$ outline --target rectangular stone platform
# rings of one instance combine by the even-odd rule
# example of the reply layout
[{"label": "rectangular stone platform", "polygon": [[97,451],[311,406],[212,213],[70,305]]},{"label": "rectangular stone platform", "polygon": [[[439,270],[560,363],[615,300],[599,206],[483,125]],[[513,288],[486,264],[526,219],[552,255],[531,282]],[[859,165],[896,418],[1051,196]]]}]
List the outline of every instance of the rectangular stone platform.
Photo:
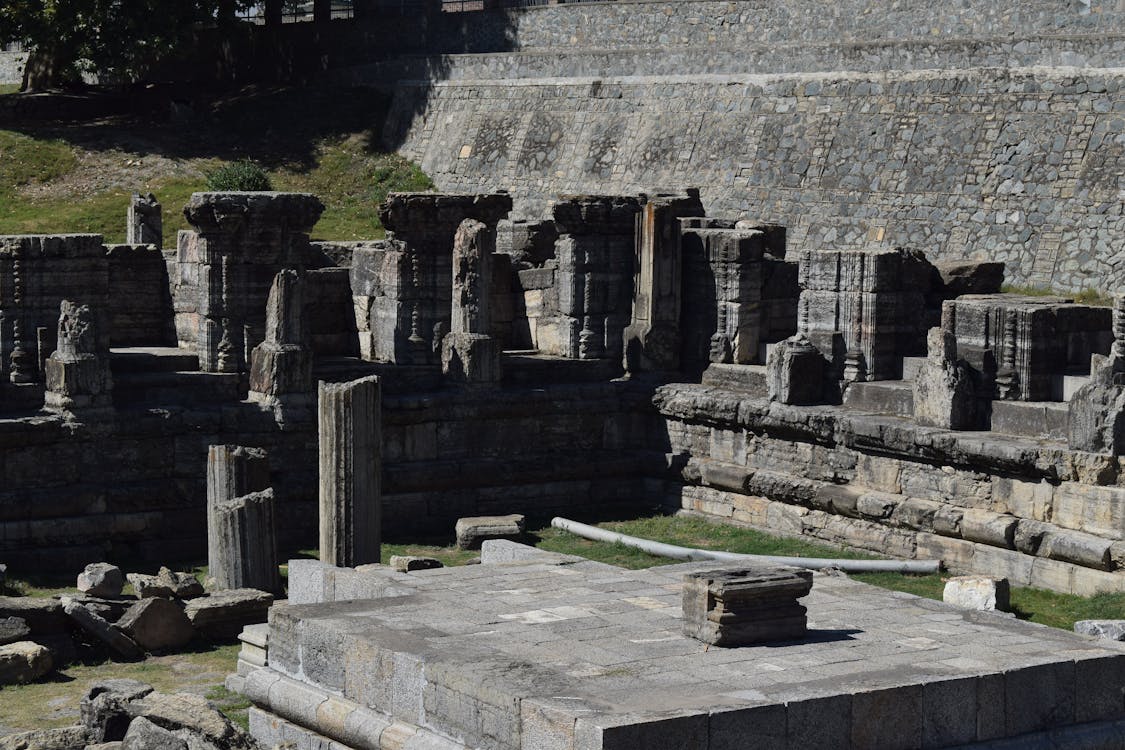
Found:
[{"label": "rectangular stone platform", "polygon": [[397,574],[382,566],[334,570],[315,561],[291,561],[291,596],[292,604],[271,611],[268,665],[247,677],[252,732],[267,746],[289,740],[297,748],[490,748],[552,750],[775,748],[895,748],[959,746],[1017,737],[1017,747],[1044,732],[1071,747],[1111,746],[1125,737],[1125,645],[1111,644],[999,615],[956,610],[941,603],[820,574],[807,598],[808,634],[802,640],[736,648],[712,648],[681,633],[681,589],[684,574],[714,563],[674,565],[635,572],[504,542],[487,542],[483,565]]}]

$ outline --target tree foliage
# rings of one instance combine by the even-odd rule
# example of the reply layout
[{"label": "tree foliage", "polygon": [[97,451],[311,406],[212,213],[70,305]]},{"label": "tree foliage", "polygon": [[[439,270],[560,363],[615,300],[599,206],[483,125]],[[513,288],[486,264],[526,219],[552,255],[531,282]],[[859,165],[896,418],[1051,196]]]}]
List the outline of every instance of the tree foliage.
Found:
[{"label": "tree foliage", "polygon": [[97,72],[99,79],[122,83],[139,80],[151,65],[175,50],[189,38],[192,27],[199,23],[213,23],[222,10],[229,13],[236,3],[229,0],[0,0],[0,41],[23,41],[29,46],[30,54],[25,75],[24,88],[38,88],[76,80],[82,72]]}]

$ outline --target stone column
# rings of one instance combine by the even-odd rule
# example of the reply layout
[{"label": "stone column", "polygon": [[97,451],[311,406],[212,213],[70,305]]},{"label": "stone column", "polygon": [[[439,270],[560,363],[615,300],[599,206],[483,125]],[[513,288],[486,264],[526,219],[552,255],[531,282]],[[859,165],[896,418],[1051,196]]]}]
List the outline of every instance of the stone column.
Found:
[{"label": "stone column", "polygon": [[228,193],[194,193],[185,209],[185,215],[196,231],[196,236],[184,239],[183,244],[192,245],[198,262],[198,348],[201,371],[247,373],[250,365],[251,351],[265,338],[265,316],[268,293],[276,273],[284,268],[302,268],[309,251],[308,233],[323,211],[323,204],[314,196],[305,194],[261,192],[232,192]]},{"label": "stone column", "polygon": [[381,484],[382,462],[381,393],[379,377],[373,376],[344,383],[319,383],[319,516],[321,561],[336,566],[351,567],[380,561],[381,529]]},{"label": "stone column", "polygon": [[490,296],[492,255],[495,245],[495,232],[478,220],[466,219],[459,227],[454,237],[452,272],[452,296],[450,332],[444,336],[442,344],[442,373],[451,381],[461,383],[485,383],[499,381],[501,373],[500,344],[491,334]]},{"label": "stone column", "polygon": [[624,367],[629,374],[644,371],[672,371],[679,368],[680,358],[682,249],[679,218],[703,216],[704,212],[697,189],[688,189],[685,195],[660,195],[646,199],[636,219],[632,311],[631,323],[624,331]]},{"label": "stone column", "polygon": [[208,556],[209,574],[215,589],[253,588],[273,592],[280,592],[275,523],[275,501],[271,487],[268,456],[263,449],[229,445],[210,445],[208,451],[207,478],[208,540]]},{"label": "stone column", "polygon": [[553,216],[559,231],[556,247],[560,323],[558,351],[549,352],[576,359],[610,359],[621,361],[623,353],[623,333],[630,320],[631,294],[629,281],[632,277],[636,230],[635,217],[640,210],[640,203],[636,197],[610,196],[567,196],[553,207]]},{"label": "stone column", "polygon": [[303,320],[304,279],[294,269],[280,271],[274,278],[267,303],[265,340],[254,349],[252,353],[248,400],[272,409],[278,422],[282,424],[311,420],[312,398],[312,353],[305,334]]},{"label": "stone column", "polygon": [[126,244],[142,245],[153,245],[158,249],[162,249],[162,208],[160,204],[152,193],[145,195],[134,193],[131,198],[130,204],[127,212]]},{"label": "stone column", "polygon": [[1112,328],[1114,339],[1108,356],[1092,355],[1090,380],[1073,394],[1068,405],[1068,446],[1074,450],[1125,456],[1125,294],[1119,294],[1114,297]]},{"label": "stone column", "polygon": [[928,330],[928,357],[920,367],[913,384],[915,419],[919,424],[957,430],[975,429],[977,425],[976,394],[972,374],[968,366],[957,357],[957,345],[954,332],[956,309],[952,302],[944,302],[942,309],[942,325]]},{"label": "stone column", "polygon": [[511,198],[506,194],[461,195],[428,193],[391,193],[380,207],[380,218],[387,231],[386,250],[380,264],[382,294],[372,315],[374,359],[401,364],[440,364],[442,338],[450,329],[451,306],[452,254],[455,234],[464,219],[473,219],[484,224],[493,234],[497,223],[511,211]]},{"label": "stone column", "polygon": [[88,305],[81,305],[65,300],[61,301],[56,350],[44,362],[46,385],[44,409],[62,414],[92,408],[105,408],[111,406],[112,379],[104,339],[93,311]]}]

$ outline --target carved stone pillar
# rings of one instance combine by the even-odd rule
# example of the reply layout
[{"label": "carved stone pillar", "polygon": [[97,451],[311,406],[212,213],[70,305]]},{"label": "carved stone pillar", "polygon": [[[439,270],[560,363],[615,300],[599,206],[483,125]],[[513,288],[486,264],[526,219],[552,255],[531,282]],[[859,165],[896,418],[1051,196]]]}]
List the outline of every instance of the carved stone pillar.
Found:
[{"label": "carved stone pillar", "polygon": [[265,340],[254,349],[252,354],[248,400],[255,402],[272,409],[280,424],[311,419],[313,382],[312,375],[313,354],[308,344],[303,322],[304,279],[294,269],[280,271],[275,277],[267,301]]},{"label": "carved stone pillar", "polygon": [[210,445],[208,451],[207,477],[208,527],[208,565],[213,587],[218,590],[248,588],[277,592],[281,590],[277,556],[275,520],[275,500],[270,484],[268,453],[261,449],[230,445]]},{"label": "carved stone pillar", "polygon": [[143,196],[135,193],[131,198],[127,213],[126,236],[126,244],[135,244],[153,245],[158,249],[162,249],[162,208],[160,204],[152,193]]},{"label": "carved stone pillar", "polygon": [[92,309],[86,305],[79,305],[66,300],[61,302],[56,351],[44,362],[46,381],[46,387],[44,408],[49,411],[68,413],[93,408],[105,408],[111,405],[112,380],[104,338]]},{"label": "carved stone pillar", "polygon": [[492,256],[495,245],[495,233],[481,222],[466,218],[459,227],[454,238],[452,296],[450,332],[444,336],[442,346],[442,370],[447,379],[459,383],[485,383],[499,381],[501,373],[500,344],[491,334],[490,294]]}]

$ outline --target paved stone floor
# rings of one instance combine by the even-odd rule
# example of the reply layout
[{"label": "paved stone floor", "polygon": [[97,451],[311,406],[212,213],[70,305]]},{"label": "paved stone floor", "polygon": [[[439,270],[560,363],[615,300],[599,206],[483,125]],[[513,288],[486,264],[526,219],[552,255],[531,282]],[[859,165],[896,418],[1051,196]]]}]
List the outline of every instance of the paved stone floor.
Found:
[{"label": "paved stone floor", "polygon": [[396,575],[381,569],[355,575],[395,583],[386,598],[278,608],[273,619],[269,661],[283,683],[295,679],[402,722],[427,727],[466,747],[559,748],[946,747],[1084,723],[1115,733],[1124,712],[1125,648],[999,615],[954,610],[941,603],[820,574],[807,598],[809,633],[802,641],[736,648],[710,647],[680,634],[682,573],[708,564],[674,565],[639,571],[553,556],[522,561]]}]

